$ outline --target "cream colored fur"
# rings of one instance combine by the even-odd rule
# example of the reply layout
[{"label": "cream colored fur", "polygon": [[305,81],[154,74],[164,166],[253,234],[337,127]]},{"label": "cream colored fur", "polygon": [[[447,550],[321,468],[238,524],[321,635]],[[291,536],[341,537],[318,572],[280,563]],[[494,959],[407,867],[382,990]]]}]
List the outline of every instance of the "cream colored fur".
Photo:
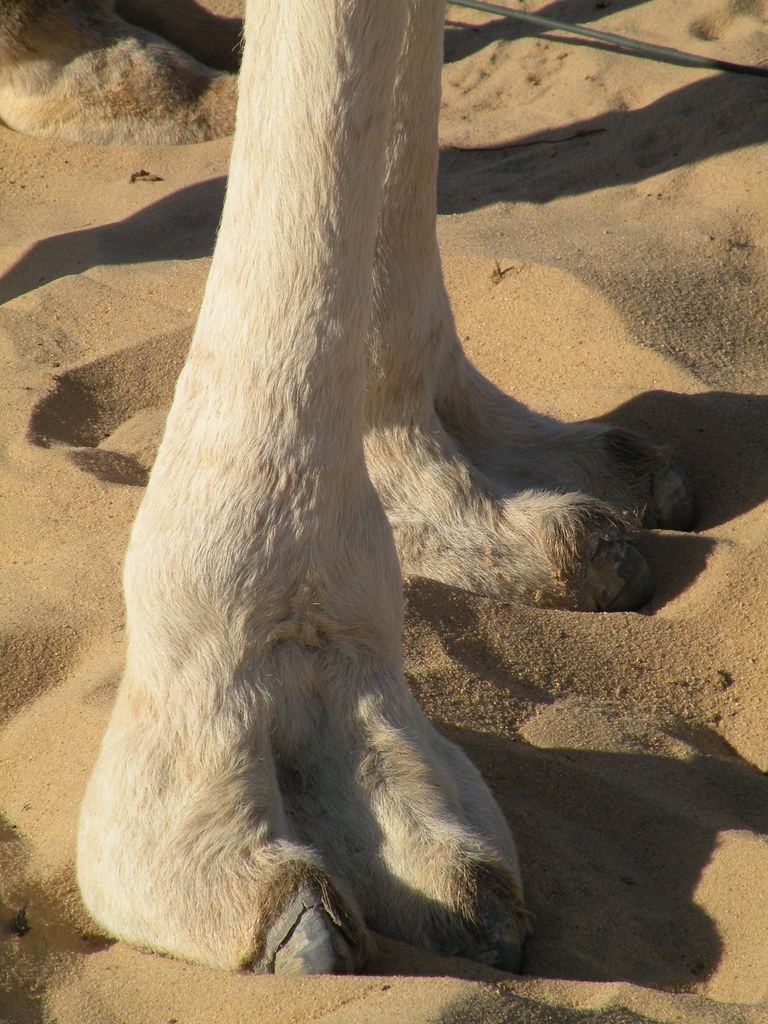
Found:
[{"label": "cream colored fur", "polygon": [[[367,377],[365,448],[369,472],[391,523],[403,570],[498,597],[590,610],[635,608],[650,596],[651,578],[641,557],[619,537],[641,521],[675,527],[687,524],[693,511],[681,474],[640,438],[601,424],[565,425],[535,413],[499,392],[469,364],[458,341],[443,284],[435,233],[435,202],[443,4],[438,0],[412,0],[403,52],[397,65],[380,212],[373,262],[373,308],[366,339]],[[235,78],[209,69],[146,28],[160,31],[198,56],[229,68],[237,64],[239,18],[214,16],[195,0],[117,0],[117,11],[142,29],[116,17],[113,0],[8,0],[0,10],[0,117],[9,125],[34,134],[105,143],[196,141],[229,132],[234,122]],[[304,36],[313,30],[310,11],[302,20]]]},{"label": "cream colored fur", "polygon": [[[200,316],[128,551],[124,575],[129,637],[124,678],[83,804],[78,841],[78,876],[85,904],[108,932],[138,945],[224,968],[274,970],[307,964],[280,922],[304,912],[350,951],[340,970],[364,961],[369,928],[437,950],[509,966],[526,930],[515,845],[496,803],[468,759],[429,725],[407,691],[401,665],[402,592],[396,545],[404,568],[495,595],[587,608],[644,600],[643,560],[615,537],[621,522],[644,515],[680,525],[691,506],[681,476],[641,439],[599,424],[567,426],[537,415],[496,390],[466,361],[454,329],[435,239],[435,194],[443,5],[440,0],[249,0],[237,120],[226,203]],[[234,78],[218,76],[166,43],[119,20],[107,3],[13,0],[0,11],[0,116],[22,130],[94,141],[185,141],[227,130]],[[122,0],[119,9],[160,29],[174,19],[151,0]],[[227,49],[230,25],[213,46]]]},{"label": "cream colored fur", "polygon": [[[501,907],[518,939],[524,932],[521,885],[512,836],[492,796],[463,753],[437,734],[420,713],[404,682],[401,663],[402,592],[393,534],[367,472],[363,448],[366,331],[381,301],[372,267],[381,209],[387,139],[403,109],[391,101],[399,58],[399,80],[412,79],[424,55],[413,44],[402,54],[406,0],[328,0],[312,5],[250,0],[229,189],[200,317],[130,544],[124,572],[130,646],[119,696],[83,803],[78,842],[78,878],[87,907],[107,931],[132,943],[215,966],[270,969],[265,950],[269,929],[302,884],[319,884],[359,963],[364,956],[366,927],[441,951],[488,958],[488,902]],[[390,144],[388,182],[403,153]],[[411,18],[433,6],[416,1]]]},{"label": "cream colored fur", "polygon": [[114,13],[114,0],[81,0],[76,4],[55,0],[2,0],[0,7],[0,121],[14,129],[32,135],[103,144],[190,143],[218,137],[233,131],[237,80],[201,64],[186,53],[146,30],[129,25]]}]

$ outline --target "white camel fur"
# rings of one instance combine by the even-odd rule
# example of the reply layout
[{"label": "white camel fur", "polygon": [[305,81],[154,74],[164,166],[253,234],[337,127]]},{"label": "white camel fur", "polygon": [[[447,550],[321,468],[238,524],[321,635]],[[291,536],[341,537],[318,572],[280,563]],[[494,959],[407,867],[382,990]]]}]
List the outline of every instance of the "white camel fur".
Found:
[{"label": "white camel fur", "polygon": [[[371,314],[371,276],[394,75],[404,27],[405,3],[336,1],[313,5],[311,27],[298,21],[298,6],[260,0],[250,5],[238,117],[226,205],[198,325],[132,538],[124,573],[130,635],[125,677],[82,810],[77,871],[86,906],[111,932],[133,943],[222,967],[295,968],[311,932],[312,969],[352,969],[365,957],[365,924],[416,943],[497,960],[519,944],[516,909],[522,900],[514,844],[502,816],[468,759],[430,728],[407,691],[401,669],[401,582],[391,530],[366,471],[362,442],[365,393],[364,337]],[[315,965],[316,943],[328,945]]]},{"label": "white camel fur", "polygon": [[[236,126],[226,201],[200,316],[128,551],[124,576],[129,638],[124,677],[83,804],[78,841],[78,878],[86,906],[109,932],[139,946],[230,969],[307,972],[356,970],[366,959],[369,929],[440,951],[516,970],[527,927],[515,843],[493,797],[465,755],[431,728],[405,687],[401,663],[402,591],[398,554],[404,569],[492,595],[585,609],[633,607],[647,599],[651,581],[643,559],[617,532],[633,520],[682,528],[691,517],[691,500],[680,473],[644,440],[602,424],[564,425],[534,413],[498,391],[469,364],[458,342],[443,284],[434,230],[443,7],[441,0],[248,0]],[[42,115],[43,133],[103,142],[116,141],[99,107],[80,116]],[[168,142],[189,125],[194,102],[166,102],[158,85],[154,129]],[[1,117],[27,88],[6,71]],[[48,80],[72,98],[78,87],[57,77],[55,56],[46,65]],[[119,130],[141,139],[143,127],[128,113]],[[81,9],[98,7],[115,37],[108,4],[81,2]],[[0,18],[0,47],[13,34]],[[129,40],[148,38],[121,21]]]}]

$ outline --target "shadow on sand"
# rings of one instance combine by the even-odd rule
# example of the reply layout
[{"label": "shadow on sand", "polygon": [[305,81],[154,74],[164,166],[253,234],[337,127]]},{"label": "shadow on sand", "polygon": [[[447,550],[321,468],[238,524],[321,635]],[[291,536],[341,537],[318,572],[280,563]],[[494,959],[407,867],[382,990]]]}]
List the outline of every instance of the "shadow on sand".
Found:
[{"label": "shadow on sand", "polygon": [[[768,779],[735,757],[702,755],[686,761],[655,755],[561,748],[544,749],[443,724],[440,729],[463,748],[488,780],[515,834],[524,875],[528,905],[535,917],[535,932],[527,942],[523,973],[549,978],[628,982],[659,989],[685,991],[699,985],[718,968],[723,947],[714,923],[694,898],[697,886],[716,849],[720,832],[733,830],[768,836]],[[500,979],[499,975],[463,961],[421,957],[417,973]],[[495,1020],[583,1021],[583,1015],[540,1016],[536,1004],[517,1008],[517,998],[500,1000],[498,1009],[511,1008]],[[405,947],[384,945],[382,960],[370,969],[408,974],[414,972]],[[445,1020],[482,1020],[470,1015]]]}]

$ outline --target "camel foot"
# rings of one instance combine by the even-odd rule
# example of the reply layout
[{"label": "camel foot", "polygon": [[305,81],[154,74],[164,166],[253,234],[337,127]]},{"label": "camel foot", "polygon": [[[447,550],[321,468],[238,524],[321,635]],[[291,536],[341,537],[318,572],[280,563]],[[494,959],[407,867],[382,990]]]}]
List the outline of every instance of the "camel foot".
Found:
[{"label": "camel foot", "polygon": [[479,918],[486,941],[467,953],[470,958],[494,968],[512,973],[519,973],[521,964],[524,944],[528,929],[525,920],[526,915],[515,912],[510,913],[509,909],[496,894],[489,892],[480,899]]},{"label": "camel foot", "polygon": [[304,886],[290,900],[267,933],[264,960],[270,973],[313,975],[318,974],[351,974],[358,966],[353,948],[340,923],[318,889],[312,886]]},{"label": "camel foot", "polygon": [[599,539],[590,543],[594,550],[584,563],[580,583],[577,589],[577,611],[629,611],[638,609],[650,599],[654,590],[653,580],[648,566],[644,558],[631,544],[619,539]]}]

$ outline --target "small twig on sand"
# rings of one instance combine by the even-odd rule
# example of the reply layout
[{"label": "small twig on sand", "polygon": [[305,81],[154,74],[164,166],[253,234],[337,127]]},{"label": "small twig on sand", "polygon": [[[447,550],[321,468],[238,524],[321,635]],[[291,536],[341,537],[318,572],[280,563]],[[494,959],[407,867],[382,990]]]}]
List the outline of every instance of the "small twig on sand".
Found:
[{"label": "small twig on sand", "polygon": [[525,141],[518,141],[510,140],[484,144],[465,144],[443,143],[443,148],[452,150],[478,152],[497,151],[515,148],[523,148],[547,144],[554,145],[602,132],[606,129],[601,127],[581,129],[570,135],[553,138],[544,138]]},{"label": "small twig on sand", "polygon": [[130,179],[131,184],[138,182],[136,181],[153,182],[163,182],[163,178],[144,169],[138,171],[131,174]]},{"label": "small twig on sand", "polygon": [[27,914],[26,905],[19,909],[13,917],[11,923],[11,928],[17,935],[22,936],[26,935],[30,928]]}]

